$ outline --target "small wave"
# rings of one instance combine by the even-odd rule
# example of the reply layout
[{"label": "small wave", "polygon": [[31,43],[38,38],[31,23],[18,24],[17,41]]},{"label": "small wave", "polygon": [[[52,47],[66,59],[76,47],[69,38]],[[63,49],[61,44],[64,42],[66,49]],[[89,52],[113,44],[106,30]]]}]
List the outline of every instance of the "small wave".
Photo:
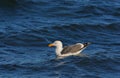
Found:
[{"label": "small wave", "polygon": [[103,25],[94,25],[94,26],[90,24],[83,24],[85,25],[81,24],[73,24],[60,26],[54,26],[51,28],[58,30],[64,29],[73,30],[73,31],[76,30],[81,30],[79,31],[88,30],[94,31],[97,30],[95,31],[102,30],[111,30],[116,31],[117,30],[118,32],[119,28],[119,23],[111,23],[113,24]]},{"label": "small wave", "polygon": [[[74,24],[58,26],[46,27],[35,29],[29,29],[29,31],[23,30],[25,31],[18,32],[14,33],[16,32],[1,32],[1,39],[4,44],[14,46],[41,46],[42,43],[42,46],[46,45],[52,41],[55,40],[59,39],[59,38],[63,40],[63,41],[68,41],[74,38],[78,39],[82,38],[80,39],[85,39],[86,41],[86,37],[88,37],[96,39],[101,39],[96,37],[94,36],[101,36],[102,39],[103,36],[103,38],[107,37],[111,39],[113,35],[114,37],[119,35],[115,32],[118,32],[119,30],[119,23],[118,23],[113,24],[115,23],[108,25],[97,25],[91,26],[93,25],[89,25],[85,24],[87,25]],[[116,42],[116,43],[113,44],[119,45],[120,44]],[[7,29],[8,31],[12,29]],[[13,29],[12,31],[14,31]],[[89,41],[88,39],[87,41]],[[67,40],[66,39],[67,37]]]},{"label": "small wave", "polygon": [[[60,73],[63,74],[62,72],[64,72],[64,74],[70,73],[75,73],[73,74],[78,73],[74,76],[80,77],[84,77],[82,78],[90,76],[91,77],[98,77],[98,78],[100,77],[94,74],[98,73],[102,73],[101,74],[105,73],[109,73],[114,72],[112,73],[118,72],[120,71],[119,68],[119,64],[120,62],[117,62],[120,60],[115,57],[111,58],[112,57],[107,57],[108,54],[101,53],[99,54],[94,54],[93,56],[85,57],[74,57],[72,56],[64,59],[58,60],[50,60],[37,63],[33,63],[31,62],[27,63],[23,63],[19,64],[20,63],[4,64],[0,64],[0,68],[2,72],[3,69],[5,72],[16,72],[25,75],[32,73],[31,74],[39,72],[40,73],[45,72],[49,72],[50,75],[52,75],[55,73],[53,72],[58,72],[63,71]],[[87,72],[85,73],[83,75],[83,72]],[[70,76],[72,76],[71,74]],[[21,72],[22,71],[24,72]]]},{"label": "small wave", "polygon": [[109,72],[116,71],[116,72],[120,71],[118,68],[119,68],[118,64],[120,63],[117,59],[114,58],[116,57],[110,58],[112,57],[107,57],[107,55],[100,53],[100,55],[96,54],[88,58],[84,58],[79,61],[75,63],[75,65],[81,68],[82,67],[89,71],[90,70],[92,70],[100,72],[104,71],[105,72]]}]

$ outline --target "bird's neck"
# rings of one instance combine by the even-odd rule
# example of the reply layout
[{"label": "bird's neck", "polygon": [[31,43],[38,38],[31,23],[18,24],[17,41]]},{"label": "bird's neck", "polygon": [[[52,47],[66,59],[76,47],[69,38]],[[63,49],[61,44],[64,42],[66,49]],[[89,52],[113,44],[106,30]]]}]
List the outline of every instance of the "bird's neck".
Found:
[{"label": "bird's neck", "polygon": [[59,56],[61,55],[61,50],[62,52],[63,48],[62,44],[56,47],[56,55]]}]

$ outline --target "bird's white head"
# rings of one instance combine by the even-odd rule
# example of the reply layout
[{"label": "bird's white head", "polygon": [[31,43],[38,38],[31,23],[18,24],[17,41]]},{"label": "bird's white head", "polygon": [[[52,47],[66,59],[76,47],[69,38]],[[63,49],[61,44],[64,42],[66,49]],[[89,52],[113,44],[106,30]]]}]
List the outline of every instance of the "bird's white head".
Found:
[{"label": "bird's white head", "polygon": [[59,56],[61,55],[61,52],[63,49],[62,45],[63,46],[61,41],[54,41],[53,43],[48,45],[50,47],[55,46],[56,48],[56,55]]},{"label": "bird's white head", "polygon": [[50,47],[54,46],[58,47],[58,46],[62,47],[62,42],[60,41],[54,41],[53,43],[48,45]]}]

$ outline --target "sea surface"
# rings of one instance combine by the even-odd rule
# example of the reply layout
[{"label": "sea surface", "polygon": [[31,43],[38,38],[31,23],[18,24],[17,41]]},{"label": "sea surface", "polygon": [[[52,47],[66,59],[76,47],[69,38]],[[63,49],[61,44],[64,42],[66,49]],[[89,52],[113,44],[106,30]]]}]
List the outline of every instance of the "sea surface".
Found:
[{"label": "sea surface", "polygon": [[[120,0],[1,0],[0,3],[0,78],[120,78]],[[61,40],[65,46],[74,44],[79,42],[81,43],[88,42],[92,42],[81,54],[81,56],[71,56],[63,59],[57,60],[55,53],[55,48],[48,47],[48,44],[53,42],[56,40]]]}]

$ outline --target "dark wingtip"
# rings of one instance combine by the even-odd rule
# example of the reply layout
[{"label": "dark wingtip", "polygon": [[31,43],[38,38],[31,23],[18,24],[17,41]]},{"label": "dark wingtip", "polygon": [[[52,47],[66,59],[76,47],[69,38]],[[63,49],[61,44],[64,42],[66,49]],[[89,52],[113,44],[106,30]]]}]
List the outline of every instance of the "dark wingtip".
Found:
[{"label": "dark wingtip", "polygon": [[85,47],[91,44],[91,42],[86,42],[88,43],[84,43],[84,47]]}]

